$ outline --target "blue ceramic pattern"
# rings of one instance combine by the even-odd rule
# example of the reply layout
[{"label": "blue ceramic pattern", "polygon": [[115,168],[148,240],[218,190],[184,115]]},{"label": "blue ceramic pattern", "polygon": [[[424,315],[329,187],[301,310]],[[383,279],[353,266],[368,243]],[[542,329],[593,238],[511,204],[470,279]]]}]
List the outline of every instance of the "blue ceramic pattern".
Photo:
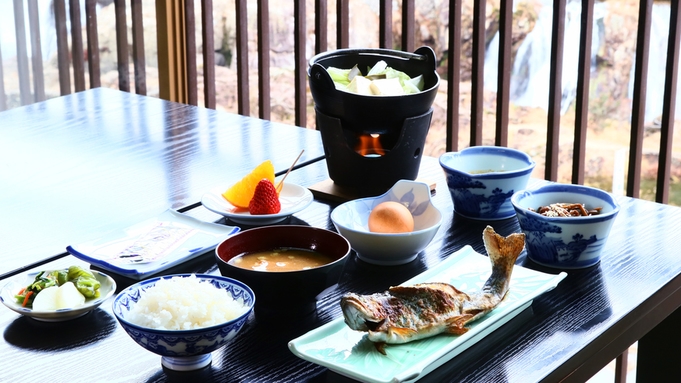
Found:
[{"label": "blue ceramic pattern", "polygon": [[454,209],[458,214],[468,218],[479,220],[498,220],[510,218],[514,215],[514,210],[510,200],[515,191],[525,188],[536,163],[525,153],[514,149],[491,146],[475,146],[463,149],[459,152],[446,152],[440,158],[440,163],[446,175],[447,185],[454,204]]},{"label": "blue ceramic pattern", "polygon": [[[619,211],[619,206],[612,196],[602,190],[582,185],[564,184],[546,184],[536,189],[517,192],[511,198],[521,229],[526,235],[526,246],[529,258],[542,265],[564,269],[575,269],[593,266],[599,262],[601,252],[606,242],[611,227]],[[588,207],[602,207],[601,214],[585,217],[548,217],[532,211],[538,207],[560,202],[584,204]]]},{"label": "blue ceramic pattern", "polygon": [[413,187],[401,196],[398,196],[394,188],[389,190],[387,197],[383,197],[379,199],[374,199],[372,205],[372,210],[377,205],[385,201],[396,201],[406,206],[414,218],[423,214],[424,214],[431,202],[430,197],[420,201],[418,201]]},{"label": "blue ceramic pattern", "polygon": [[[605,239],[599,239],[595,234],[587,238],[581,233],[577,233],[572,236],[571,241],[566,244],[562,238],[553,238],[546,235],[548,233],[562,233],[561,227],[527,217],[519,217],[519,222],[521,226],[526,233],[531,232],[527,237],[526,246],[530,252],[538,262],[552,264],[563,264],[575,267],[583,267],[594,263],[593,258],[587,255],[590,253],[599,253]],[[581,256],[584,260],[580,261]]]},{"label": "blue ceramic pattern", "polygon": [[470,189],[485,189],[487,188],[482,182],[473,180],[473,178],[465,176],[462,174],[447,174],[447,183],[454,199],[455,209],[461,214],[465,216],[474,218],[495,217],[499,216],[506,217],[513,215],[513,210],[507,208],[500,212],[502,207],[514,193],[513,189],[505,192],[499,188],[495,188],[489,196],[482,194],[472,193]]},{"label": "blue ceramic pattern", "polygon": [[[160,278],[146,280],[132,286],[121,292],[115,299],[113,305],[114,314],[127,333],[139,344],[146,349],[159,355],[171,357],[183,357],[207,354],[221,347],[237,333],[244,325],[255,303],[255,294],[244,284],[231,278],[209,275],[196,275],[199,279],[208,281],[217,288],[227,291],[232,298],[243,303],[248,309],[242,315],[235,319],[219,325],[203,328],[188,330],[163,330],[140,327],[125,320],[125,313],[129,312],[134,304],[139,301],[142,291],[152,287]],[[168,278],[176,276],[187,277],[192,274],[182,274],[163,277]]]}]

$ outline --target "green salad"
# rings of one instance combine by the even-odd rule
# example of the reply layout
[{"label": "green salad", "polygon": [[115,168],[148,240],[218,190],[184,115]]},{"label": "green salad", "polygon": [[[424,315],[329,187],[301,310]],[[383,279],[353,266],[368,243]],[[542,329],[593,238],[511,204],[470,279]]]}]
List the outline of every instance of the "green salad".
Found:
[{"label": "green salad", "polygon": [[373,67],[367,68],[366,75],[362,74],[357,65],[350,69],[344,69],[333,67],[325,68],[334,82],[336,89],[353,93],[365,95],[377,95],[390,96],[412,94],[417,93],[422,91],[424,87],[424,80],[422,74],[412,78],[404,72],[389,67],[385,61],[381,60],[376,63]]},{"label": "green salad", "polygon": [[90,271],[84,269],[78,266],[72,266],[67,269],[50,271],[42,271],[37,274],[33,282],[26,287],[20,290],[15,296],[16,301],[24,307],[31,308],[36,296],[42,291],[50,287],[59,287],[70,281],[76,287],[77,291],[87,299],[99,297],[101,284]]}]

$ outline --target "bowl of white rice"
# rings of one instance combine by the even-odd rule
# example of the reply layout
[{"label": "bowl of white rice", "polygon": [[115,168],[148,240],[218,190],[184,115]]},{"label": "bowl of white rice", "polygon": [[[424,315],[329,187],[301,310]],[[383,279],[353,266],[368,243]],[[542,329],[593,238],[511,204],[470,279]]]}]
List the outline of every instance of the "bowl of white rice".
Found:
[{"label": "bowl of white rice", "polygon": [[113,312],[119,322],[132,339],[147,350],[162,356],[162,365],[169,369],[183,371],[202,368],[210,364],[212,360],[211,353],[228,343],[243,327],[254,307],[255,295],[247,285],[234,279],[221,276],[197,274],[177,274],[145,280],[126,288],[117,295],[113,303]]}]

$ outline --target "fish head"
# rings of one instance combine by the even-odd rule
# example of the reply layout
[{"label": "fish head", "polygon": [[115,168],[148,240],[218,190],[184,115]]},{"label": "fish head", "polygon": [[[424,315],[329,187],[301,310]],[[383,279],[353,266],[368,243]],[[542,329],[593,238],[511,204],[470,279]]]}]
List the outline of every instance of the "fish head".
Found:
[{"label": "fish head", "polygon": [[352,329],[358,331],[376,331],[385,321],[385,316],[382,312],[381,307],[369,296],[364,296],[351,293],[346,293],[341,299],[341,308],[343,312],[346,324]]}]

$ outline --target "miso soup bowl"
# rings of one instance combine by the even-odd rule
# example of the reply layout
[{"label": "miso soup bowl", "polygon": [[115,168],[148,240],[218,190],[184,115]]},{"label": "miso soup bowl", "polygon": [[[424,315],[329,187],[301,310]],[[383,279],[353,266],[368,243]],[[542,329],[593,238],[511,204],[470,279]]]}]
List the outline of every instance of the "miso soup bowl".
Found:
[{"label": "miso soup bowl", "polygon": [[[610,194],[602,190],[581,185],[565,184],[548,184],[532,190],[517,191],[511,198],[521,229],[526,234],[526,248],[530,259],[538,264],[559,269],[577,269],[593,266],[600,261],[601,253],[620,208],[618,204]],[[600,214],[589,216],[565,217],[548,217],[533,211],[542,206],[547,206],[556,203],[581,203],[588,209],[601,208]]]},{"label": "miso soup bowl", "polygon": [[[317,299],[333,289],[337,285],[351,248],[347,240],[338,234],[329,230],[301,225],[277,225],[254,228],[242,231],[224,240],[216,247],[216,261],[222,275],[244,282],[253,290],[257,298],[255,305],[255,315],[262,317],[287,317],[313,312],[316,308]],[[296,271],[261,271],[242,268],[231,263],[232,259],[243,254],[274,250],[278,248],[293,248],[316,251],[330,258],[330,262],[314,268]]]},{"label": "miso soup bowl", "polygon": [[440,157],[439,162],[446,175],[447,183],[456,213],[467,218],[478,220],[498,220],[510,218],[515,215],[514,208],[510,201],[511,197],[515,192],[526,188],[532,172],[536,164],[527,153],[510,148],[491,146],[473,146],[457,152],[447,152]]}]

